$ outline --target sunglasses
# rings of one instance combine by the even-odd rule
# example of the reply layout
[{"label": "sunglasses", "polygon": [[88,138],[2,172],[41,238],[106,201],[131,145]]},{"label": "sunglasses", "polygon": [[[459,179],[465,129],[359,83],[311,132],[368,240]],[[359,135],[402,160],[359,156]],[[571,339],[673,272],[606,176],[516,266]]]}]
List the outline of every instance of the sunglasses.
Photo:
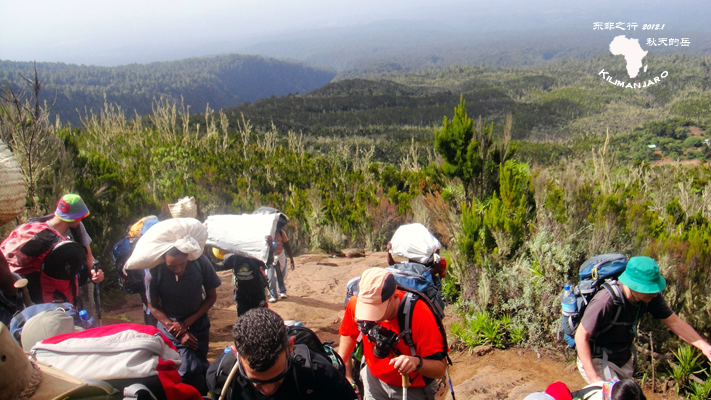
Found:
[{"label": "sunglasses", "polygon": [[248,377],[244,370],[242,365],[241,360],[238,359],[238,369],[242,377],[254,385],[262,385],[275,383],[280,381],[285,378],[288,373],[292,368],[293,360],[291,353],[287,353],[287,365],[284,371],[278,375],[270,379],[266,380],[262,380]]}]

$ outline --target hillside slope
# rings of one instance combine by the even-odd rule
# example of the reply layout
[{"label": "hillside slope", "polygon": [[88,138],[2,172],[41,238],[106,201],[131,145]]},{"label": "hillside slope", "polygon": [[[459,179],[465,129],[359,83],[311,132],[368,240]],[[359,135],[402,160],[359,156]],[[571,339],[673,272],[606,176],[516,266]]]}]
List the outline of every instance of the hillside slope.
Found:
[{"label": "hillside slope", "polygon": [[609,127],[612,134],[626,133],[650,121],[678,117],[706,120],[711,102],[711,57],[670,55],[663,57],[648,57],[649,68],[641,79],[653,79],[665,71],[669,74],[662,82],[644,89],[622,88],[606,82],[598,73],[603,69],[618,77],[626,76],[624,60],[620,57],[599,56],[589,60],[565,59],[531,66],[497,70],[480,67],[456,67],[432,69],[418,73],[397,73],[392,70],[361,76],[355,72],[346,75],[348,79],[337,80],[316,91],[302,95],[266,99],[226,110],[230,118],[239,118],[242,114],[257,125],[268,129],[272,121],[280,131],[291,130],[314,136],[337,137],[370,136],[403,136],[408,142],[413,134],[419,132],[419,137],[431,138],[433,128],[441,125],[443,115],[450,116],[461,95],[465,98],[468,116],[495,122],[500,130],[507,114],[513,115],[513,139],[534,141],[604,135]]},{"label": "hillside slope", "polygon": [[[83,114],[86,110],[98,111],[103,107],[105,94],[107,102],[117,104],[131,115],[134,110],[140,114],[150,113],[153,99],[163,98],[168,101],[180,103],[182,99],[192,112],[203,112],[208,104],[215,110],[266,97],[308,92],[326,84],[335,76],[334,72],[293,63],[259,56],[225,55],[215,57],[193,58],[176,61],[145,64],[133,64],[115,67],[102,67],[54,63],[37,63],[39,78],[45,82],[43,98],[51,102],[57,99],[52,113],[73,124],[79,123],[78,111]],[[0,84],[10,83],[14,88],[25,88],[22,76],[28,77],[33,75],[33,64],[29,62],[0,61]]]}]

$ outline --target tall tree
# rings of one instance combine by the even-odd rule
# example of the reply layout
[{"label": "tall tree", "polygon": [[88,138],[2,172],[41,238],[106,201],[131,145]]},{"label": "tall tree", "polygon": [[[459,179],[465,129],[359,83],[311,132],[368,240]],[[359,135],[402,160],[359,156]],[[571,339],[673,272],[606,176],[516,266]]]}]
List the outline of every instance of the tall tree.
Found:
[{"label": "tall tree", "polygon": [[471,203],[474,193],[476,178],[481,175],[482,167],[482,158],[479,151],[479,144],[474,138],[473,120],[466,114],[465,101],[462,94],[459,104],[454,110],[454,117],[450,120],[444,115],[442,130],[435,130],[435,148],[445,160],[442,169],[447,176],[461,178],[465,191],[467,202]]}]

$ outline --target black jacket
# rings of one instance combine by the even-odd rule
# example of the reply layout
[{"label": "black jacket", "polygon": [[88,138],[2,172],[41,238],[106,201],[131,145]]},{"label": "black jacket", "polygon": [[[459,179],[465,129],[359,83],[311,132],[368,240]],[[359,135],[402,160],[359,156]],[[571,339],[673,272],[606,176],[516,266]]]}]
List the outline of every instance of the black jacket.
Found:
[{"label": "black jacket", "polygon": [[[321,355],[310,351],[305,345],[295,344],[294,349],[294,362],[290,372],[285,378],[275,394],[271,396],[266,396],[261,393],[238,372],[235,376],[226,398],[234,400],[292,400],[296,399],[321,400],[352,400],[356,398],[354,390],[345,377],[334,368],[331,362]],[[214,361],[208,370],[207,376],[208,384],[213,399],[217,399],[221,391],[219,387],[224,381],[220,376],[226,377],[235,361],[233,353],[228,353]],[[306,361],[305,357],[310,357],[310,362]]]}]

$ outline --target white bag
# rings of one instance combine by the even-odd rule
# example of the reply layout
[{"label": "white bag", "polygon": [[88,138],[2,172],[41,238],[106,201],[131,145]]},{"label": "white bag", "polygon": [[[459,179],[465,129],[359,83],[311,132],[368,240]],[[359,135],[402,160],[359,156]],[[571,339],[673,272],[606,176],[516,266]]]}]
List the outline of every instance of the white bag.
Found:
[{"label": "white bag", "polygon": [[20,165],[10,150],[2,140],[0,140],[0,226],[11,221],[24,211],[26,202],[27,188]]},{"label": "white bag", "polygon": [[176,203],[168,205],[170,213],[173,218],[197,218],[197,204],[194,197],[184,197]]},{"label": "white bag", "polygon": [[395,255],[423,264],[425,264],[433,260],[433,256],[436,250],[442,247],[440,242],[429,232],[425,226],[419,223],[412,223],[414,224],[403,225],[398,228],[394,234],[391,241],[391,248],[390,252]]},{"label": "white bag", "polygon": [[280,214],[242,214],[240,215],[216,215],[208,217],[205,223],[208,235],[207,245],[213,246],[225,251],[256,259],[266,263],[268,258],[270,247],[265,238],[267,235],[275,236],[277,223]]},{"label": "white bag", "polygon": [[124,269],[129,270],[149,269],[163,263],[163,255],[169,250],[174,247],[184,253],[188,254],[188,260],[195,260],[201,256],[208,236],[205,226],[198,220],[191,218],[174,218],[157,223],[140,238],[132,254],[125,264]]},{"label": "white bag", "polygon": [[159,375],[159,370],[178,369],[182,363],[180,355],[159,332],[155,327],[141,325],[126,324],[102,327],[51,337],[32,346],[31,352],[37,360],[50,365],[83,380],[100,380],[142,378]]}]

